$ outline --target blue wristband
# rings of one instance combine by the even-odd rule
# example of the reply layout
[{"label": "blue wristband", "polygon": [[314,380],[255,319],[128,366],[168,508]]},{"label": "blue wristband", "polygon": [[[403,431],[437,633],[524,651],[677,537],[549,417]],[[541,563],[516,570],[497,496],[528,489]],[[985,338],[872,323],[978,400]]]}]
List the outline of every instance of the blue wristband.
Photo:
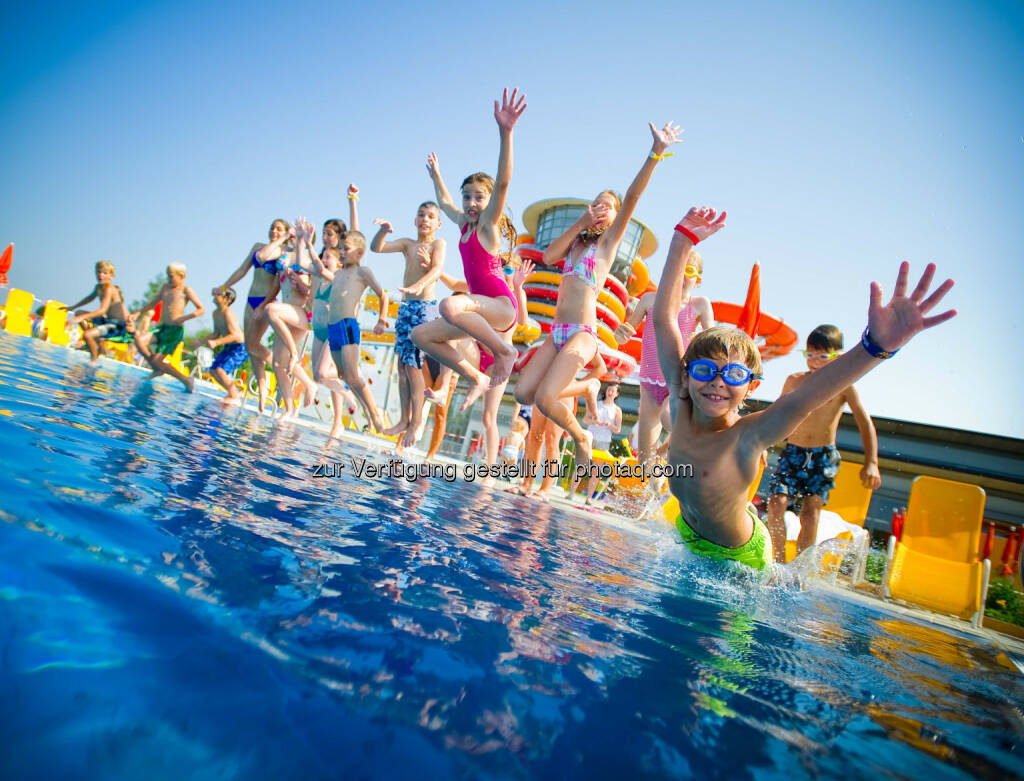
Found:
[{"label": "blue wristband", "polygon": [[888,359],[894,356],[899,350],[887,351],[882,348],[873,341],[867,328],[865,328],[861,338],[861,344],[864,348],[872,357],[880,359]]}]

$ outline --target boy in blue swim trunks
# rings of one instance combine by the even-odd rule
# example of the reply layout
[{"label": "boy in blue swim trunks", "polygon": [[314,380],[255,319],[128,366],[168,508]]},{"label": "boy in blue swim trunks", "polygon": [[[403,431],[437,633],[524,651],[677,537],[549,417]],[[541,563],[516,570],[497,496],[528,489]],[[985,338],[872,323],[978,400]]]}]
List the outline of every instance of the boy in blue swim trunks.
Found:
[{"label": "boy in blue swim trunks", "polygon": [[95,365],[98,361],[101,341],[125,335],[128,315],[121,290],[112,282],[115,272],[115,265],[106,259],[96,263],[95,272],[97,283],[92,292],[80,301],[67,309],[74,310],[95,298],[99,298],[99,307],[94,311],[78,311],[68,322],[69,327],[87,320],[90,326],[83,332],[83,337],[90,351],[91,363]]},{"label": "boy in blue swim trunks", "polygon": [[[170,374],[183,383],[190,394],[194,389],[194,379],[177,370],[166,361],[165,357],[173,355],[177,347],[184,339],[184,323],[205,314],[205,309],[193,290],[185,285],[186,267],[181,263],[173,263],[167,266],[167,282],[163,285],[156,298],[146,304],[137,312],[128,316],[132,322],[162,301],[160,320],[152,341],[147,345],[135,328],[134,333],[136,347],[150,365],[153,371],[147,379],[153,379],[164,373]],[[195,305],[195,311],[185,315],[185,309],[188,303]]]},{"label": "boy in blue swim trunks", "polygon": [[205,340],[205,345],[211,349],[222,346],[208,371],[226,391],[226,396],[220,401],[224,404],[240,405],[241,397],[230,375],[245,363],[248,358],[248,354],[244,346],[244,335],[236,317],[230,308],[237,296],[233,288],[213,288],[213,299],[217,307],[212,314],[214,329],[213,334]]},{"label": "boy in blue swim trunks", "polygon": [[[877,435],[872,421],[861,403],[855,388],[851,385],[810,413],[789,436],[780,457],[770,485],[770,497],[765,521],[771,533],[776,562],[784,563],[786,535],[784,515],[790,500],[802,499],[800,514],[801,530],[797,540],[797,554],[816,544],[820,510],[827,501],[841,462],[839,453],[835,446],[837,428],[845,405],[849,405],[857,424],[863,444],[864,462],[860,475],[863,485],[874,490],[881,484],[877,455]],[[822,368],[839,355],[843,347],[843,334],[836,326],[825,324],[814,329],[807,338],[805,354],[808,370],[790,375],[786,380],[782,390],[783,395],[793,391],[814,372]]]},{"label": "boy in blue swim trunks", "polygon": [[321,272],[323,278],[332,282],[329,307],[331,321],[328,325],[328,341],[331,354],[340,375],[358,399],[373,429],[380,431],[385,430],[385,422],[359,369],[360,353],[360,328],[355,316],[363,293],[368,286],[378,295],[381,307],[374,333],[381,334],[387,326],[384,316],[388,308],[387,294],[369,269],[359,264],[367,246],[362,232],[352,230],[348,232],[339,246],[340,268],[334,271],[324,268]]},{"label": "boy in blue swim trunks", "polygon": [[761,359],[755,342],[743,332],[730,327],[715,327],[699,333],[684,351],[677,321],[686,259],[694,245],[724,227],[726,213],[704,208],[692,208],[676,227],[652,312],[657,339],[659,363],[669,388],[673,427],[668,446],[669,487],[679,503],[680,514],[675,523],[689,549],[711,558],[736,561],[761,571],[774,562],[770,533],[747,503],[747,489],[756,476],[762,451],[791,434],[805,417],[842,392],[921,331],[952,318],[954,309],[931,317],[926,316],[954,285],[949,279],[929,294],[935,267],[930,263],[914,290],[908,296],[909,263],[901,264],[892,300],[883,307],[881,286],[871,284],[868,324],[860,344],[811,373],[795,388],[764,410],[741,417],[738,411],[761,379]]},{"label": "boy in blue swim trunks", "polygon": [[384,239],[392,230],[390,222],[380,219],[374,220],[380,227],[371,244],[371,249],[378,253],[401,252],[405,258],[404,285],[400,290],[403,295],[395,326],[395,348],[399,364],[399,386],[402,414],[399,422],[383,433],[390,435],[402,435],[398,448],[411,446],[422,436],[424,424],[422,413],[425,397],[425,385],[422,370],[422,353],[409,337],[414,328],[430,319],[428,313],[432,307],[436,310],[435,287],[443,270],[445,254],[445,240],[434,237],[441,224],[440,207],[431,200],[420,205],[414,222],[417,232],[417,239],[404,238],[389,242]]}]

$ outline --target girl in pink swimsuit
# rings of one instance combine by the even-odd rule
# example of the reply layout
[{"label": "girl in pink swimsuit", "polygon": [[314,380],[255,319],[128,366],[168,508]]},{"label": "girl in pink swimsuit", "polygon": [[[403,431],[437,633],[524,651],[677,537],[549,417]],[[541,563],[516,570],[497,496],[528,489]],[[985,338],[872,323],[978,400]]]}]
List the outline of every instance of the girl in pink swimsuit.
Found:
[{"label": "girl in pink swimsuit", "polygon": [[[623,344],[633,337],[640,322],[644,322],[639,372],[640,394],[637,427],[637,458],[642,463],[650,459],[663,425],[667,432],[671,428],[668,406],[664,404],[668,396],[668,388],[658,363],[657,346],[652,314],[656,293],[651,291],[641,297],[627,319],[615,332],[616,342]],[[682,306],[678,313],[678,325],[685,349],[698,327],[706,329],[714,325],[712,305],[705,296],[692,296],[693,289],[700,284],[703,265],[701,255],[692,249],[687,259],[681,295]]]},{"label": "girl in pink swimsuit", "polygon": [[670,121],[660,130],[649,124],[653,139],[651,150],[622,200],[611,190],[602,191],[578,220],[564,233],[547,246],[542,261],[549,266],[565,262],[551,333],[519,376],[515,388],[516,399],[522,404],[535,404],[543,413],[568,432],[575,442],[578,465],[589,469],[591,446],[590,437],[574,416],[558,401],[566,387],[597,352],[597,297],[605,282],[637,203],[648,183],[657,163],[665,157],[667,148],[678,141],[681,129]]},{"label": "girl in pink swimsuit", "polygon": [[[411,337],[418,347],[468,380],[471,388],[461,409],[466,409],[487,391],[503,387],[511,373],[517,354],[510,341],[519,314],[516,298],[505,279],[503,258],[499,254],[503,238],[514,247],[516,234],[511,222],[503,213],[512,171],[512,135],[514,126],[526,107],[525,98],[514,89],[510,97],[505,88],[500,106],[494,102],[494,115],[499,128],[500,143],[497,179],[483,173],[472,174],[462,182],[462,210],[456,208],[441,176],[436,155],[428,156],[428,171],[433,181],[437,200],[445,214],[459,226],[461,233],[459,245],[469,295],[454,295],[441,302],[439,310],[442,317],[414,328]],[[475,367],[449,343],[469,335],[494,358],[486,373]]]}]

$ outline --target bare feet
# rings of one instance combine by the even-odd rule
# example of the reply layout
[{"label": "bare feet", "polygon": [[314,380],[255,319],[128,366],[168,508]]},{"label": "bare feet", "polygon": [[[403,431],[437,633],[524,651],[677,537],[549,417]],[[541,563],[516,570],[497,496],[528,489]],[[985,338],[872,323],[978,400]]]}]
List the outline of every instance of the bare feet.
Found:
[{"label": "bare feet", "polygon": [[414,429],[413,439],[414,443],[419,441],[422,437],[424,433],[426,424],[426,420],[421,420],[420,424]]},{"label": "bare feet", "polygon": [[155,379],[160,376],[162,372],[154,369],[144,380],[146,382],[151,381]]},{"label": "bare feet", "polygon": [[387,436],[396,436],[405,432],[408,428],[408,424],[401,420],[399,423],[384,430],[381,433]]},{"label": "bare feet", "polygon": [[188,393],[194,393],[195,378],[189,376],[183,381],[186,389]]},{"label": "bare feet", "polygon": [[583,430],[583,437],[575,441],[576,447],[576,452],[575,457],[577,468],[582,467],[581,473],[583,474],[582,480],[585,481],[589,476],[592,453],[592,443],[593,435],[589,430]]},{"label": "bare feet", "polygon": [[241,400],[239,396],[236,394],[223,397],[224,398],[219,399],[219,403],[224,406],[240,406]]},{"label": "bare feet", "polygon": [[460,411],[464,411],[468,408],[490,388],[490,378],[485,374],[481,374],[475,384],[471,385],[467,394],[466,398],[460,407]]},{"label": "bare feet", "polygon": [[435,391],[429,388],[425,388],[424,393],[425,400],[429,403],[442,406],[447,402],[447,393],[443,391]]},{"label": "bare feet", "polygon": [[493,389],[506,382],[511,375],[518,354],[514,349],[510,349],[508,353],[504,355],[496,356],[494,362],[488,371],[490,378],[489,388]]},{"label": "bare feet", "polygon": [[598,394],[600,390],[601,384],[600,380],[596,378],[592,378],[586,382],[587,388],[585,392],[585,396],[587,404],[587,409],[592,411],[591,414],[595,415],[598,408]]}]

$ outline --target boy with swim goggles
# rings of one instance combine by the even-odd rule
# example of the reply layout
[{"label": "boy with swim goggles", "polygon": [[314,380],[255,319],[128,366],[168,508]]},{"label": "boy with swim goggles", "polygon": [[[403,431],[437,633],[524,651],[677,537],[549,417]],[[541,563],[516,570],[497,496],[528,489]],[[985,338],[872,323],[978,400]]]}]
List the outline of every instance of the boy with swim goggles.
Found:
[{"label": "boy with swim goggles", "polygon": [[748,488],[757,475],[762,451],[791,434],[804,418],[843,391],[921,331],[952,318],[954,309],[931,317],[926,316],[954,286],[951,279],[930,292],[935,266],[930,264],[913,290],[908,294],[909,263],[901,265],[892,299],[883,307],[881,286],[871,284],[868,324],[860,344],[813,372],[796,388],[765,409],[741,417],[738,409],[758,384],[762,364],[756,344],[746,333],[730,327],[714,327],[698,334],[684,351],[676,320],[687,256],[694,245],[724,228],[726,214],[707,208],[692,208],[676,226],[654,306],[659,362],[669,387],[673,429],[668,445],[669,486],[681,509],[675,521],[684,543],[695,553],[717,559],[737,561],[760,571],[773,563],[771,535],[747,501]]}]

